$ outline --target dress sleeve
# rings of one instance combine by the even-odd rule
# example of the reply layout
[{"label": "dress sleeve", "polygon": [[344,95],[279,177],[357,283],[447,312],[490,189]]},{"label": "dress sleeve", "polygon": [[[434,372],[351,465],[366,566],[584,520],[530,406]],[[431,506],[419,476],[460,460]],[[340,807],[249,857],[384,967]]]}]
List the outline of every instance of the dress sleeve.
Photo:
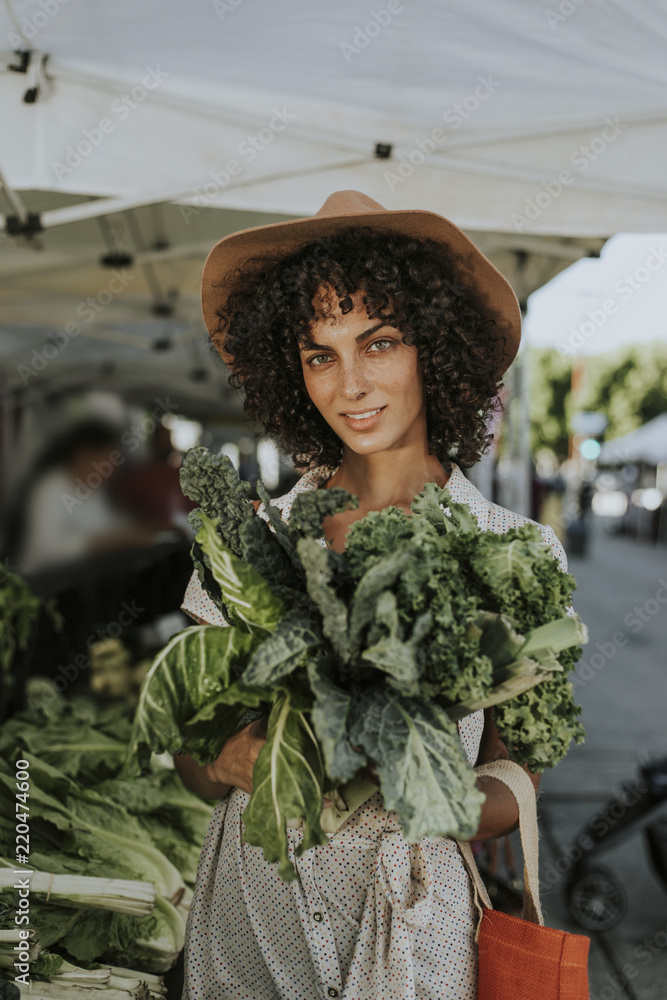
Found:
[{"label": "dress sleeve", "polygon": [[[547,525],[540,525],[545,542],[551,546],[555,558],[557,558],[563,572],[568,572],[568,561],[566,553],[562,544],[556,535],[552,527]],[[572,605],[566,607],[567,614],[572,615],[575,613]]]},{"label": "dress sleeve", "polygon": [[185,593],[181,609],[192,618],[198,621],[213,625],[228,626],[229,624],[220,611],[205,592],[201,585],[196,569],[192,574]]}]

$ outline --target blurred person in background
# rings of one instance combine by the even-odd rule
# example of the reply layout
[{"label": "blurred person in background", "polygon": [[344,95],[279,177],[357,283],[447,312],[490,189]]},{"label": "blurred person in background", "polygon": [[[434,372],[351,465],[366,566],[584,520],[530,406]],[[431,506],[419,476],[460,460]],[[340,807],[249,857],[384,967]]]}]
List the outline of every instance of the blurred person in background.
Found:
[{"label": "blurred person in background", "polygon": [[151,546],[154,542],[154,534],[115,509],[108,484],[125,460],[120,447],[120,433],[114,426],[97,418],[89,418],[70,427],[48,443],[34,465],[21,489],[17,492],[7,526],[7,545],[9,556],[22,574],[34,574],[58,565],[74,562],[91,554],[115,549]]},{"label": "blurred person in background", "polygon": [[182,494],[180,483],[181,454],[174,449],[169,429],[159,423],[154,432],[151,443],[152,456],[146,460],[128,464],[119,475],[114,495],[118,507],[126,511],[143,527],[156,532],[177,529],[185,532],[188,513],[198,505]]}]

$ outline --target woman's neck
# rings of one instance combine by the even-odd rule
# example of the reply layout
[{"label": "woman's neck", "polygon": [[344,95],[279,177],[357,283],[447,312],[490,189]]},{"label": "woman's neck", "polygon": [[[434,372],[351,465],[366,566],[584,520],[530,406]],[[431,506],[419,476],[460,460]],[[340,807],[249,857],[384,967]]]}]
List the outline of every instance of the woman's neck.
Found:
[{"label": "woman's neck", "polygon": [[346,449],[340,465],[332,477],[323,485],[327,488],[340,487],[356,495],[359,499],[359,511],[380,510],[388,506],[408,507],[415,495],[421,491],[427,482],[434,482],[444,487],[450,477],[436,457],[426,452],[417,456],[413,453],[401,455],[394,452],[385,452],[368,455],[360,455]]}]

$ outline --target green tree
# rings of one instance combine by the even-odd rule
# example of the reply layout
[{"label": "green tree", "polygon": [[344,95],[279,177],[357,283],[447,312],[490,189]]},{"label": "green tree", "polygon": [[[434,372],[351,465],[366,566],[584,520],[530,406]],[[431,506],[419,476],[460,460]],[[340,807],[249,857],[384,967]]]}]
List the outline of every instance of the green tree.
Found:
[{"label": "green tree", "polygon": [[586,363],[586,385],[582,397],[583,408],[603,412],[610,422],[604,438],[610,440],[628,433],[654,418],[667,411],[667,343],[651,342],[646,344],[630,345],[616,351],[591,357]]},{"label": "green tree", "polygon": [[549,447],[557,456],[560,461],[566,460],[568,453],[568,408],[570,393],[572,364],[570,358],[555,349],[528,348],[528,355],[530,395],[531,448],[534,455],[540,448]]},{"label": "green tree", "polygon": [[610,440],[630,432],[667,410],[667,343],[656,341],[644,344],[628,345],[611,352],[576,359],[576,364],[583,368],[584,377],[580,395],[574,404],[571,394],[572,359],[555,349],[529,348],[530,410],[532,454],[544,446],[552,449],[561,462],[567,457],[570,422],[574,409],[601,412],[610,421],[604,439]]}]

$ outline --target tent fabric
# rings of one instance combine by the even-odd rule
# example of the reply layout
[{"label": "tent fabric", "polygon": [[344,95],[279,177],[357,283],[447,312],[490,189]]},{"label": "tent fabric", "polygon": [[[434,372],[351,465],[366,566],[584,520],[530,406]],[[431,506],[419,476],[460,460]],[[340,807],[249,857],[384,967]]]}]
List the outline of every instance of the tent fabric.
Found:
[{"label": "tent fabric", "polygon": [[[293,0],[279,5],[268,0],[113,0],[41,0],[7,0],[0,12],[0,34],[11,48],[31,46],[34,54],[27,75],[9,70],[0,75],[0,167],[13,187],[142,200],[170,201],[296,216],[312,214],[332,191],[355,187],[390,208],[411,207],[440,211],[463,228],[572,236],[607,236],[615,232],[667,230],[667,115],[665,111],[667,7],[649,0],[536,0],[453,0],[383,0],[370,10],[353,1]],[[33,85],[41,87],[35,103],[24,103],[23,94]],[[48,56],[40,76],[40,56]],[[18,64],[8,53],[4,64]]]},{"label": "tent fabric", "polygon": [[[521,301],[581,256],[598,254],[608,236],[619,231],[667,231],[664,39],[667,34],[667,8],[650,0],[450,0],[382,0],[365,8],[352,0],[288,0],[280,5],[266,0],[5,0],[0,7],[0,35],[6,48],[0,74],[0,172],[20,202],[0,191],[0,223],[16,224],[22,205],[40,219],[43,233],[12,238],[0,232],[0,389],[27,412],[87,384],[153,408],[169,386],[178,412],[241,422],[240,401],[226,386],[226,371],[205,341],[198,287],[206,253],[220,237],[240,229],[313,214],[334,190],[357,188],[389,208],[421,208],[442,213],[462,228],[509,279]],[[25,74],[19,56],[9,50],[31,52]],[[127,268],[114,266],[114,252],[131,260]]]},{"label": "tent fabric", "polygon": [[667,413],[663,413],[636,430],[624,436],[605,442],[602,446],[599,460],[600,464],[613,465],[644,462],[649,465],[657,465],[663,462],[667,462]]}]

